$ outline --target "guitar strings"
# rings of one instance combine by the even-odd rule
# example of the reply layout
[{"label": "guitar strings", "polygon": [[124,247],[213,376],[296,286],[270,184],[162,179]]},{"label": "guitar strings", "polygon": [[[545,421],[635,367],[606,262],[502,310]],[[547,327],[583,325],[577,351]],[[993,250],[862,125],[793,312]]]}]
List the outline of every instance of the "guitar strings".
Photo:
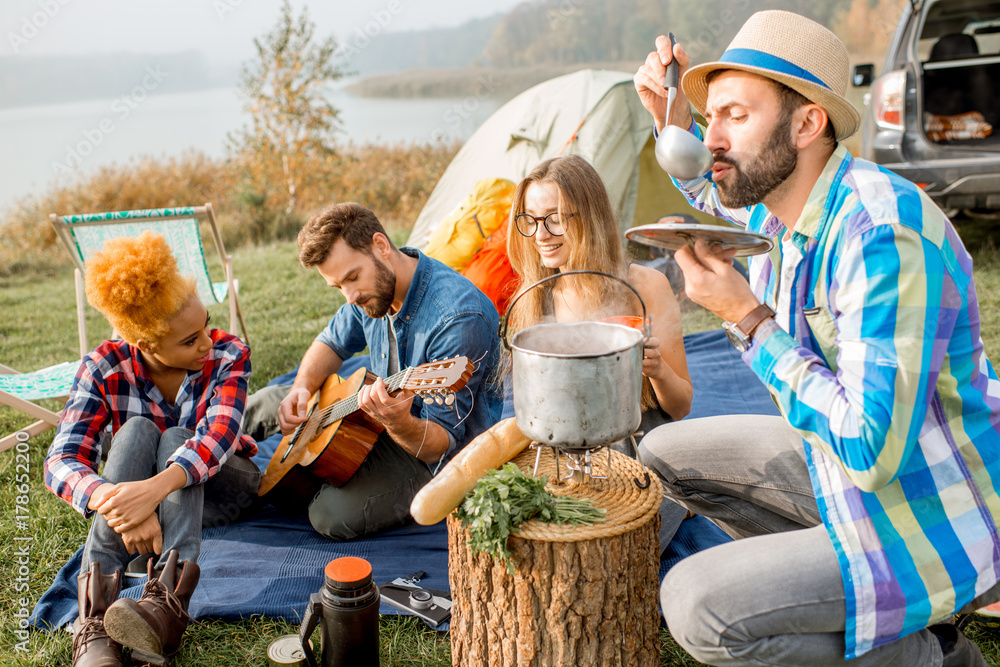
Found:
[{"label": "guitar strings", "polygon": [[[457,426],[469,418],[476,403],[476,396],[472,392],[468,385],[464,387],[468,389],[470,402],[468,411],[465,415],[454,424]],[[417,447],[417,453],[413,455],[419,459],[420,457],[420,451],[424,448],[424,444],[427,440],[427,428],[430,423],[430,419],[424,419],[424,436],[421,438],[419,447]],[[472,362],[473,374],[479,369],[477,365],[486,355],[486,351],[479,358]],[[422,417],[428,404],[424,402],[424,406],[419,410]],[[458,414],[458,406],[456,400],[455,410],[455,414]],[[442,459],[438,459],[437,465],[440,467]],[[436,467],[433,474],[437,474]]]},{"label": "guitar strings", "polygon": [[425,426],[423,435],[420,443],[414,457],[419,460],[419,455],[426,440],[426,438],[430,420],[426,419],[423,420]]},{"label": "guitar strings", "polygon": [[[408,369],[404,369],[384,380],[385,383],[390,392],[394,389],[388,387],[393,382],[403,379]],[[474,367],[474,374],[478,369],[478,364],[489,352],[484,352],[480,357],[472,362]],[[404,402],[410,399],[405,399],[396,403],[387,403],[386,406],[394,406]],[[333,409],[334,406],[330,406],[324,410],[324,418],[326,413]],[[471,412],[470,408],[470,412],[457,423],[459,424],[466,419]],[[356,400],[356,395],[344,400],[347,401],[353,398]],[[427,400],[422,398],[422,400]]]},{"label": "guitar strings", "polygon": [[[469,410],[456,424],[456,426],[460,425],[463,422],[470,416],[474,408],[475,404],[475,397],[470,388],[469,389],[466,385],[465,389],[469,391],[470,395],[470,406]],[[456,405],[456,415],[458,410]]]},{"label": "guitar strings", "polygon": [[[429,419],[423,418],[425,429],[420,444],[414,456],[419,459],[419,455],[425,443],[430,421]],[[470,416],[475,404],[475,398],[470,388],[466,385],[465,389],[469,390],[471,403],[469,410],[466,415],[461,418],[456,424],[457,427]],[[478,363],[486,356],[486,352],[480,357],[473,362],[474,372],[478,369]],[[425,400],[421,412],[422,417],[427,404]],[[455,406],[456,414],[459,412]],[[438,463],[440,464],[440,459]]]},{"label": "guitar strings", "polygon": [[[328,418],[335,412],[338,406],[343,405],[349,405],[353,400],[353,408],[340,418],[345,417],[358,409],[357,398],[357,393],[349,397],[331,405],[323,409],[318,416],[321,421],[321,427],[338,420],[334,419],[328,422]],[[384,380],[387,387],[392,383],[401,380],[405,375],[408,369],[404,369]]]},{"label": "guitar strings", "polygon": [[[357,394],[350,397],[325,408],[319,415],[323,423],[336,410],[337,406],[353,401],[355,411],[357,408]],[[475,405],[475,397],[470,388],[466,385],[465,389],[469,391],[470,397],[470,406],[469,411],[455,424],[457,426],[464,422],[471,414]],[[405,376],[408,369],[404,369],[384,380],[387,388],[394,382],[401,380]],[[423,419],[425,428],[421,441],[414,455],[417,459],[425,443],[429,425],[429,419]],[[479,371],[479,364],[487,354],[485,351],[480,357],[473,361],[474,372]],[[387,406],[392,407],[413,400],[413,397],[392,403],[386,403]]]},{"label": "guitar strings", "polygon": [[[470,395],[470,407],[468,411],[456,424],[456,426],[460,425],[463,422],[470,416],[475,406],[475,396],[470,388],[466,385],[465,389],[469,391]],[[472,362],[474,367],[474,373],[478,371],[480,362],[485,358],[488,352],[484,352],[480,357]],[[458,411],[457,400],[456,402],[455,409],[458,415]],[[481,378],[481,382],[486,381],[486,378]]]}]

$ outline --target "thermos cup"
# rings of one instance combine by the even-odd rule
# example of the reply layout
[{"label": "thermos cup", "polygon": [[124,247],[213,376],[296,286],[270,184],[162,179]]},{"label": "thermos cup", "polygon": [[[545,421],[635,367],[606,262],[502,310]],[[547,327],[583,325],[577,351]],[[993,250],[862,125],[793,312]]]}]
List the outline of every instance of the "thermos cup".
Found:
[{"label": "thermos cup", "polygon": [[[379,663],[379,590],[372,580],[372,567],[365,559],[353,557],[342,557],[330,561],[325,568],[325,586],[311,596],[299,633],[303,652],[310,667],[377,667]],[[308,641],[318,623],[320,625],[321,639],[321,663],[317,662]]]}]

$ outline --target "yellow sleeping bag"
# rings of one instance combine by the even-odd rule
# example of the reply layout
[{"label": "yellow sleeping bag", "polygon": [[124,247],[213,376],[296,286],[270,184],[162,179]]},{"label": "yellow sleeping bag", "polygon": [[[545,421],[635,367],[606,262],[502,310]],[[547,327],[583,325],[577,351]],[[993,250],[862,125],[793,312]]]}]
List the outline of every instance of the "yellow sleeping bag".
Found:
[{"label": "yellow sleeping bag", "polygon": [[516,185],[507,179],[491,178],[478,181],[471,194],[434,229],[424,250],[425,254],[438,260],[460,272],[464,270],[488,237],[508,218]]}]

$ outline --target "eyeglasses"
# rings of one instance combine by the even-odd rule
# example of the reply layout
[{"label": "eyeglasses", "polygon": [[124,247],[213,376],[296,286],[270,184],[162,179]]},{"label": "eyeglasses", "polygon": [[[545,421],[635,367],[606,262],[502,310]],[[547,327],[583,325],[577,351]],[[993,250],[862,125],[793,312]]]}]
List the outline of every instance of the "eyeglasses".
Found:
[{"label": "eyeglasses", "polygon": [[[519,232],[526,237],[532,237],[536,233],[539,221],[543,224],[547,232],[553,236],[561,236],[565,233],[559,212],[554,212],[542,217],[536,217],[526,213],[518,214],[515,218],[515,224]],[[566,212],[565,217],[571,217],[576,214]]]}]

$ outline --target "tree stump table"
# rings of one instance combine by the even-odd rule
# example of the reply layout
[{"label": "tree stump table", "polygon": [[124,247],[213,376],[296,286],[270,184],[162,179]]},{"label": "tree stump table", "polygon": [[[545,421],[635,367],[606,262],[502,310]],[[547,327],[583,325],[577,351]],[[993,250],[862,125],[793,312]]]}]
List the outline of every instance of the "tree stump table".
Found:
[{"label": "tree stump table", "polygon": [[[552,493],[589,499],[607,512],[602,523],[574,526],[527,521],[508,539],[516,573],[510,575],[504,562],[485,554],[473,554],[467,543],[468,533],[454,516],[448,516],[449,548],[449,577],[453,603],[450,630],[453,665],[463,667],[577,667],[581,665],[635,667],[654,667],[659,664],[659,624],[658,589],[659,553],[658,530],[662,486],[654,475],[648,488],[640,489],[632,478],[644,479],[644,468],[636,461],[613,450],[609,470],[606,452],[595,455],[594,473],[608,478],[552,484],[557,479],[553,452],[544,448],[538,474],[546,474]],[[513,460],[530,475],[535,461],[535,451],[528,449]]]}]

